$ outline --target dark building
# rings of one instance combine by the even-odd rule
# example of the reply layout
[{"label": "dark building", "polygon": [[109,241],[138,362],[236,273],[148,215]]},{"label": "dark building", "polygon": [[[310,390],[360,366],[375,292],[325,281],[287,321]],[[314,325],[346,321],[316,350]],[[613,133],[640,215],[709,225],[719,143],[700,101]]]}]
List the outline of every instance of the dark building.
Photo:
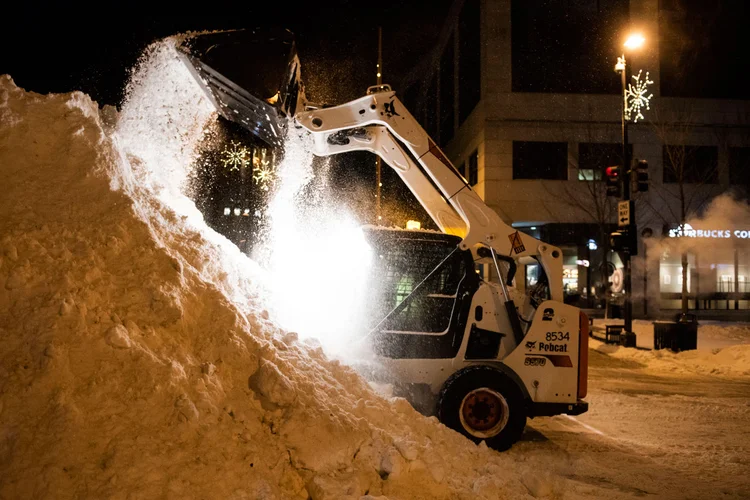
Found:
[{"label": "dark building", "polygon": [[[620,289],[623,263],[611,249],[608,235],[616,226],[617,198],[607,197],[604,168],[623,164],[621,119],[623,98],[620,75],[613,70],[619,56],[626,55],[629,84],[650,80],[645,96],[652,95],[642,119],[629,123],[629,158],[648,162],[650,190],[634,195],[639,233],[651,234],[648,248],[639,236],[638,255],[632,259],[634,313],[655,316],[673,315],[680,306],[679,295],[682,286],[681,249],[688,250],[690,309],[747,315],[750,304],[750,239],[746,238],[749,222],[726,217],[720,228],[710,224],[675,232],[682,222],[696,220],[719,194],[731,194],[741,199],[736,212],[746,205],[750,167],[750,90],[742,76],[748,61],[748,42],[742,38],[745,6],[739,2],[704,2],[676,0],[594,0],[567,2],[532,0],[455,0],[438,43],[398,89],[407,106],[485,201],[508,223],[563,248],[566,300],[584,307],[600,307],[606,288]],[[623,42],[633,30],[642,33],[646,42],[639,51],[625,52]],[[528,268],[518,287],[534,283],[536,270]]]}]

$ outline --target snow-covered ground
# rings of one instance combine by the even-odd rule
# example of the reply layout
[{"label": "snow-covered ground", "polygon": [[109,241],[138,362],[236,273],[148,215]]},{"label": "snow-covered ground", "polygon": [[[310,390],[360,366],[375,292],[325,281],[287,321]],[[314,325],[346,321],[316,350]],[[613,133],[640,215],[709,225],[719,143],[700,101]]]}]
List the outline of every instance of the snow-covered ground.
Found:
[{"label": "snow-covered ground", "polygon": [[181,193],[194,146],[214,114],[167,41],[153,46],[136,72],[123,110],[101,109],[84,94],[40,95],[17,87],[9,74],[0,78],[0,498],[356,499],[361,498],[417,499],[622,498],[745,498],[750,494],[748,432],[750,425],[747,325],[704,325],[699,332],[699,350],[677,354],[618,348],[591,341],[590,412],[574,418],[560,417],[530,420],[524,439],[504,454],[474,444],[430,418],[418,414],[404,399],[382,397],[353,370],[327,356],[319,346],[283,329],[269,312],[259,267],[206,225],[190,200]]},{"label": "snow-covered ground", "polygon": [[[524,439],[510,450],[509,455],[551,475],[565,478],[565,494],[560,498],[617,498],[721,499],[750,497],[750,349],[750,325],[713,322],[698,327],[699,350],[676,353],[668,351],[649,351],[613,346],[591,339],[589,412],[576,417],[561,417],[530,420]],[[700,348],[715,341],[727,346],[721,350]],[[636,329],[645,336],[648,322],[636,321]]]}]

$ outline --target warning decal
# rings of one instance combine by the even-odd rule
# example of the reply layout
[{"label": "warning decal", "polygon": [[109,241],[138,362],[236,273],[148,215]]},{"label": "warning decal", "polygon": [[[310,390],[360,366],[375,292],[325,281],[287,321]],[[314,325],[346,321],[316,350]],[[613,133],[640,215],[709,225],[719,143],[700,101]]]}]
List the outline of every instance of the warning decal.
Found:
[{"label": "warning decal", "polygon": [[509,235],[508,236],[510,240],[513,251],[517,254],[524,252],[525,248],[522,242],[521,237],[519,231],[517,231]]}]

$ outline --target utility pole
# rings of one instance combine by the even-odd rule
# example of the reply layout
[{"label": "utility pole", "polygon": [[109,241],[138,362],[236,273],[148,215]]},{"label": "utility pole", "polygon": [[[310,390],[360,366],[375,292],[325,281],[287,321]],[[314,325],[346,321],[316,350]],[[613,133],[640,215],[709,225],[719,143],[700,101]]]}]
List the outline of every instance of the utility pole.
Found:
[{"label": "utility pole", "polygon": [[[635,219],[634,204],[630,201],[631,175],[631,160],[629,155],[628,142],[628,121],[627,112],[628,108],[627,95],[627,64],[623,53],[621,75],[623,97],[622,118],[623,165],[624,174],[622,184],[622,201],[627,203],[629,215],[629,223],[626,228],[627,234],[634,235],[637,230],[634,223]],[[624,292],[625,296],[624,311],[624,332],[628,334],[632,333],[632,308],[631,285],[631,253],[632,249],[626,248],[622,254],[624,258]]]},{"label": "utility pole", "polygon": [[[621,343],[628,347],[636,347],[636,337],[632,329],[632,273],[631,256],[637,255],[638,239],[636,221],[635,206],[631,198],[631,185],[634,191],[647,190],[647,164],[644,160],[638,161],[638,168],[633,168],[629,149],[628,124],[630,120],[631,108],[629,97],[636,95],[628,92],[628,67],[624,52],[618,59],[615,70],[621,74],[622,94],[622,136],[623,160],[622,175],[618,175],[621,189],[621,200],[618,204],[618,226],[622,231],[613,234],[617,244],[612,247],[620,248],[624,269],[623,283],[624,295],[624,334],[621,338]],[[645,39],[637,33],[629,37],[624,44],[625,49],[635,49],[640,47]],[[639,109],[644,102],[647,108],[650,97],[642,97],[640,92],[632,108],[636,112],[635,121],[642,117]],[[645,174],[646,178],[641,183],[641,179]],[[645,80],[648,82],[648,72]],[[637,80],[641,79],[639,74]]]},{"label": "utility pole", "polygon": [[[380,225],[382,221],[381,200],[381,189],[382,185],[381,178],[381,159],[379,155],[376,155],[376,224]],[[382,85],[382,27],[378,27],[378,51],[377,74],[377,85]]]},{"label": "utility pole", "polygon": [[[637,167],[633,167],[629,149],[628,128],[631,112],[635,113],[634,122],[643,117],[641,113],[641,105],[648,109],[648,102],[651,96],[645,96],[645,88],[650,82],[647,72],[645,81],[640,82],[640,72],[634,79],[638,82],[635,89],[628,89],[628,69],[624,51],[622,56],[618,57],[615,71],[621,74],[622,90],[622,111],[621,115],[623,167],[611,166],[606,169],[607,181],[607,196],[619,197],[617,215],[618,231],[611,233],[610,238],[613,249],[619,252],[623,262],[624,320],[623,331],[620,337],[620,343],[627,347],[636,347],[636,336],[632,329],[632,274],[631,257],[638,254],[638,238],[634,203],[631,199],[631,192],[644,192],[648,190],[648,163],[644,160],[637,161]],[[630,36],[624,44],[625,48],[632,49],[640,47],[645,40],[641,35],[635,34]]]}]

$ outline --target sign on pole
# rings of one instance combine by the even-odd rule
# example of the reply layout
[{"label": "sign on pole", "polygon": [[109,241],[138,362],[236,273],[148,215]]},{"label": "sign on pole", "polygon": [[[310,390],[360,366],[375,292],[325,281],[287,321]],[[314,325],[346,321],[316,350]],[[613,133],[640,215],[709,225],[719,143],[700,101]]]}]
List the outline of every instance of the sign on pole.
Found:
[{"label": "sign on pole", "polygon": [[618,202],[618,227],[624,227],[630,225],[631,215],[631,202],[632,201],[628,200]]}]

